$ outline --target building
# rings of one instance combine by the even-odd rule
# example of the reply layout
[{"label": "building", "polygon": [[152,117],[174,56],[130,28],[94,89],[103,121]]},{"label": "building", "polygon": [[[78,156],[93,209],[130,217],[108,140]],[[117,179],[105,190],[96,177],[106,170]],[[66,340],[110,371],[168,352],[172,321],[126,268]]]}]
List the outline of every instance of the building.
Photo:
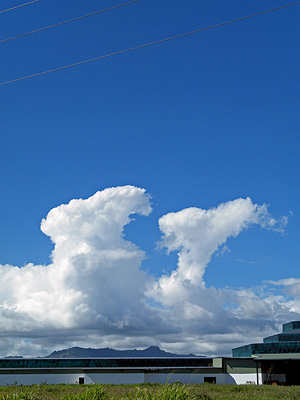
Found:
[{"label": "building", "polygon": [[250,344],[239,347],[232,350],[233,357],[250,357],[261,354],[294,354],[300,353],[300,321],[292,321],[283,325],[282,333],[280,333],[267,337],[263,339],[263,343],[258,343]]},{"label": "building", "polygon": [[292,385],[300,385],[300,377],[298,373],[300,366],[300,321],[292,321],[283,325],[282,332],[265,338],[263,339],[263,343],[254,343],[232,349],[232,357],[253,358],[258,365],[262,375],[262,383],[274,383]]},{"label": "building", "polygon": [[79,358],[74,359],[52,358],[12,358],[0,359],[0,386],[16,384],[28,385],[45,383],[52,384],[64,383],[69,384],[87,384],[98,383],[127,384],[181,382],[187,384],[207,382],[221,384],[277,384],[300,385],[300,338],[300,321],[293,321],[283,325],[282,333],[264,338],[262,343],[250,344],[232,349],[232,357],[224,357],[206,358],[202,357],[166,358]]},{"label": "building", "polygon": [[46,358],[24,359],[0,359],[0,386],[16,384],[28,385],[45,383],[52,384],[64,383],[69,384],[77,383],[81,384],[100,383],[127,384],[180,382],[188,384],[193,383],[202,383],[206,382],[224,384],[222,383],[243,384],[249,383],[256,384],[262,384],[261,372],[253,359],[213,358],[188,358],[113,358],[83,359],[50,359]]}]

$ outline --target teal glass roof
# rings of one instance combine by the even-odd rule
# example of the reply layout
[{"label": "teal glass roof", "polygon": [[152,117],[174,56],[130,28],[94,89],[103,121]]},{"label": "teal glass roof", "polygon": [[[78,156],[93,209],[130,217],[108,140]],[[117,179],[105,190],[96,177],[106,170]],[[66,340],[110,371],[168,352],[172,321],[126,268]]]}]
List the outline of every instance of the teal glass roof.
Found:
[{"label": "teal glass roof", "polygon": [[288,332],[294,330],[300,330],[300,321],[291,321],[291,322],[284,324],[283,325],[283,332]]},{"label": "teal glass roof", "polygon": [[281,333],[271,336],[264,338],[263,341],[265,343],[284,342],[300,342],[300,333],[296,332],[298,333],[288,332],[290,333]]},{"label": "teal glass roof", "polygon": [[292,321],[283,325],[283,332],[267,337],[263,339],[263,343],[258,343],[250,344],[236,348],[232,349],[232,353],[233,357],[250,357],[257,354],[269,354],[300,353],[300,321]]},{"label": "teal glass roof", "polygon": [[284,342],[280,343],[257,343],[239,347],[232,350],[233,357],[251,357],[252,355],[265,354],[277,354],[296,353],[300,353],[300,342],[295,342],[287,343]]}]

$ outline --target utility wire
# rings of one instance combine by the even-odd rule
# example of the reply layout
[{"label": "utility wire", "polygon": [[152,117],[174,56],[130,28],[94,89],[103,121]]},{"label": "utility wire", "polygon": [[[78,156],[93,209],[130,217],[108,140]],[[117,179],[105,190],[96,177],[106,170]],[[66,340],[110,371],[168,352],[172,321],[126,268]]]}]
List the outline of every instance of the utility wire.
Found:
[{"label": "utility wire", "polygon": [[264,11],[254,14],[238,18],[233,20],[227,21],[217,24],[202,28],[192,31],[178,35],[166,38],[126,49],[104,55],[90,59],[59,67],[41,72],[23,77],[0,83],[0,87],[1,86],[9,84],[31,78],[43,75],[65,69],[98,60],[121,54],[136,50],[154,45],[183,37],[201,32],[207,30],[215,28],[233,23],[251,18],[269,13],[300,4],[300,1],[293,3],[283,6]]},{"label": "utility wire", "polygon": [[49,29],[69,23],[77,21],[88,17],[108,11],[124,6],[134,3],[141,0],[135,0],[115,6],[105,9],[98,11],[85,15],[65,21],[41,28],[28,32],[12,37],[0,40],[0,44],[1,43],[16,39],[33,34]]},{"label": "utility wire", "polygon": [[35,3],[41,0],[33,0],[33,1],[22,4],[11,8],[0,11],[0,14],[13,10],[15,10],[15,9],[29,5],[33,3]]}]

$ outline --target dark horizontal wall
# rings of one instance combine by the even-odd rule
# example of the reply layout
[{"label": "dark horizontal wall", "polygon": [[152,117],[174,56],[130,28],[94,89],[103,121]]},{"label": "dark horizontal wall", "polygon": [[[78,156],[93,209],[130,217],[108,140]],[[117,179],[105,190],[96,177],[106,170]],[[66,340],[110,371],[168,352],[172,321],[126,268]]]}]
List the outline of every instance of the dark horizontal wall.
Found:
[{"label": "dark horizontal wall", "polygon": [[72,368],[127,368],[146,368],[153,367],[157,368],[192,367],[207,367],[212,366],[213,362],[212,358],[138,358],[92,359],[50,359],[0,359],[0,369],[42,369],[61,368],[65,369]]},{"label": "dark horizontal wall", "polygon": [[224,358],[223,361],[224,366],[223,368],[225,373],[234,374],[238,373],[243,374],[255,373],[257,372],[257,368],[259,367],[257,363],[252,357],[246,359],[232,358]]}]

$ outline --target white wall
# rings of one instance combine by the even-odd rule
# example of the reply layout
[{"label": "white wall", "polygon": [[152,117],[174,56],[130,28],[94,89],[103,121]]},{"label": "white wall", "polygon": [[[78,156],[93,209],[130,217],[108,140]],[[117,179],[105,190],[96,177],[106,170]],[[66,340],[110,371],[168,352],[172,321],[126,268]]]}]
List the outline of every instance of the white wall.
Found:
[{"label": "white wall", "polygon": [[191,383],[203,383],[203,375],[197,374],[191,375],[193,374],[175,373],[157,373],[145,372],[145,383],[163,383],[161,384],[169,383],[173,383],[178,381],[186,384]]},{"label": "white wall", "polygon": [[[257,373],[240,374],[214,373],[213,372],[209,374],[194,373],[196,374],[172,373],[174,374],[152,373],[145,373],[145,383],[163,383],[161,384],[169,383],[173,383],[178,381],[186,384],[199,383],[204,383],[204,377],[216,377],[216,384],[246,384],[250,382],[257,384]],[[263,383],[261,372],[258,375],[259,380],[258,385]],[[283,379],[276,376],[279,381],[284,381]]]},{"label": "white wall", "polygon": [[29,385],[45,383],[50,384],[57,384],[61,383],[70,384],[74,384],[79,382],[79,378],[84,378],[84,383],[87,384],[97,383],[126,384],[137,384],[144,383],[144,373],[111,373],[89,374],[82,373],[80,374],[75,374],[9,374],[5,375],[0,374],[0,386],[14,385],[15,383],[18,385]]},{"label": "white wall", "polygon": [[191,384],[196,383],[194,384],[204,383],[204,377],[216,377],[216,382],[221,384],[226,383],[235,383],[235,381],[231,378],[229,374],[211,373],[195,373],[191,374],[187,373],[175,373],[171,374],[157,373],[149,373],[145,372],[145,383],[163,383],[161,384],[179,382],[186,384]]},{"label": "white wall", "polygon": [[[255,373],[250,373],[246,374],[246,373],[244,374],[228,374],[234,382],[223,382],[226,383],[235,383],[239,385],[242,384],[246,384],[249,382],[255,382],[253,383],[257,384],[257,374]],[[259,380],[258,384],[262,384],[262,380],[261,373],[259,373],[258,376],[258,380]]]},{"label": "white wall", "polygon": [[98,383],[119,384],[137,384],[144,383],[144,373],[140,373],[139,372],[135,373],[108,373],[90,374],[86,374],[86,376],[85,383],[89,383],[88,380],[90,380],[92,384],[93,383]]},{"label": "white wall", "polygon": [[[256,373],[242,374],[235,374],[215,373],[206,374],[196,373],[192,374],[186,373],[162,373],[156,372],[116,373],[103,373],[61,374],[0,374],[0,386],[12,385],[16,383],[19,385],[28,385],[45,383],[50,384],[66,383],[67,384],[74,384],[79,382],[79,378],[84,378],[84,384],[98,383],[119,384],[161,383],[163,384],[168,383],[181,382],[185,384],[200,383],[204,383],[204,377],[216,377],[216,384],[247,384],[247,382],[257,382],[257,377]],[[272,374],[272,379],[277,380],[281,382],[285,382],[285,375],[276,375]],[[264,379],[259,372],[259,384],[263,383]]]},{"label": "white wall", "polygon": [[[73,384],[78,383],[80,377],[85,377],[85,374],[6,374],[0,374],[0,386],[12,385],[16,383],[16,381],[18,385],[29,385],[45,383],[50,384],[56,384],[60,383]],[[91,381],[89,382],[85,378],[85,383],[92,383]]]}]

